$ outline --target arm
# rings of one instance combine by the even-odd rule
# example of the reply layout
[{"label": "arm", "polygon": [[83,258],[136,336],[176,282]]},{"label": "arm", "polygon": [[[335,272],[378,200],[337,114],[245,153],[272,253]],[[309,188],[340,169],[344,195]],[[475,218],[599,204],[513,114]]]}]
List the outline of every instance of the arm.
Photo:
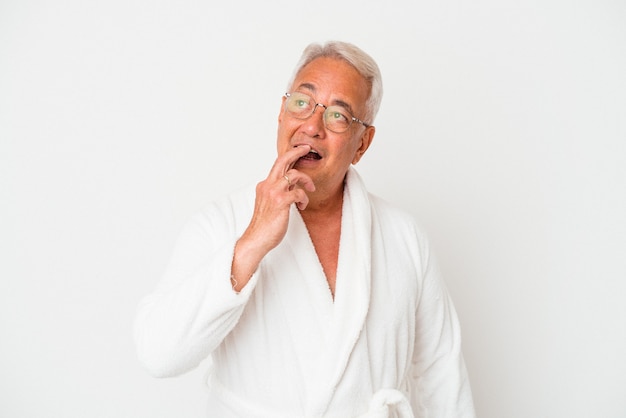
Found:
[{"label": "arm", "polygon": [[[269,251],[281,242],[286,232],[290,207],[294,202],[302,209],[308,204],[308,198],[304,190],[313,191],[314,187],[310,178],[292,168],[293,164],[311,149],[307,145],[291,149],[277,159],[267,178],[257,186],[255,204],[251,220],[241,237],[237,240],[236,226],[232,214],[242,208],[232,207],[226,208],[213,205],[205,216],[196,218],[185,227],[176,245],[174,254],[164,277],[155,291],[140,302],[135,320],[134,335],[139,359],[153,375],[161,377],[178,375],[193,369],[218,346],[236,325],[258,279],[255,273],[261,261]],[[284,178],[287,172],[290,180]]]},{"label": "arm", "polygon": [[461,331],[455,308],[442,280],[435,262],[431,254],[424,254],[427,260],[419,303],[416,313],[416,336],[410,380],[411,384],[411,401],[417,418],[435,417],[440,418],[474,418],[475,414],[470,386],[461,349]]},{"label": "arm", "polygon": [[295,203],[301,211],[305,209],[309,201],[306,191],[310,192],[314,191],[315,187],[310,177],[292,168],[299,158],[307,154],[311,148],[307,145],[293,148],[277,158],[267,178],[257,185],[254,213],[249,225],[236,244],[231,267],[234,291],[239,291],[245,286],[265,255],[279,244],[286,234],[288,223],[290,206]]},{"label": "arm", "polygon": [[230,269],[236,237],[234,227],[216,206],[212,206],[204,216],[198,215],[184,227],[175,246],[173,254],[163,278],[155,290],[140,301],[135,318],[134,333],[138,358],[150,373],[159,377],[179,375],[194,368],[213,351],[236,324],[254,287],[254,283],[238,295],[232,290],[230,282]]}]

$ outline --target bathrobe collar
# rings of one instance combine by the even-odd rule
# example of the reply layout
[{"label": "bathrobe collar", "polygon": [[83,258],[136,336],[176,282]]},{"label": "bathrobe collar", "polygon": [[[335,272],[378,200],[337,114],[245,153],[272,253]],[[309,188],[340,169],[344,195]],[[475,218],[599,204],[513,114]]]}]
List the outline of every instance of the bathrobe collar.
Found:
[{"label": "bathrobe collar", "polygon": [[[335,389],[343,377],[351,354],[364,326],[370,302],[371,276],[371,245],[372,215],[368,193],[356,169],[350,168],[346,178],[342,211],[341,232],[334,303],[322,268],[305,225],[296,207],[292,207],[288,230],[285,238],[277,250],[286,256],[295,257],[300,267],[301,276],[293,280],[306,291],[294,293],[305,296],[294,298],[293,288],[296,283],[278,288],[294,343],[306,384],[305,402],[307,414],[314,416],[323,415],[331,401]],[[318,341],[313,347],[299,346],[298,341]],[[304,335],[316,331],[320,335]]]}]

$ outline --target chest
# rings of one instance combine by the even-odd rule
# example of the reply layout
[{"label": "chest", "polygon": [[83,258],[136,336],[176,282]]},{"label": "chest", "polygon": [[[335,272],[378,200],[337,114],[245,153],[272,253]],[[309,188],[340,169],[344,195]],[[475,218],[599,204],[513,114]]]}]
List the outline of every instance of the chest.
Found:
[{"label": "chest", "polygon": [[307,225],[308,230],[312,243],[325,275],[330,291],[334,297],[335,292],[337,271],[341,231],[341,217],[325,219],[325,222]]}]

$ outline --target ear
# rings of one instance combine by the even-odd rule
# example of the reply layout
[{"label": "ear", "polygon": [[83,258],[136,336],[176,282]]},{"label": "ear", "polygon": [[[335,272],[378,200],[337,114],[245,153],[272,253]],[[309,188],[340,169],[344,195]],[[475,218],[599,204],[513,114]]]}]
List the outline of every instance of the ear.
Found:
[{"label": "ear", "polygon": [[368,126],[365,130],[360,139],[360,146],[356,151],[352,163],[353,165],[357,164],[372,143],[375,133],[375,126]]}]

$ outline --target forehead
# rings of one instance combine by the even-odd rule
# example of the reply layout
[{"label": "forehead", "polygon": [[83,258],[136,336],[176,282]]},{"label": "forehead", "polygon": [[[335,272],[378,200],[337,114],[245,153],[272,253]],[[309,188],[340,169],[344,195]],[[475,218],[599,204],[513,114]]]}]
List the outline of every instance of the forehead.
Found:
[{"label": "forehead", "polygon": [[314,94],[316,99],[321,102],[331,102],[337,100],[344,101],[359,109],[363,107],[369,95],[369,87],[365,78],[349,63],[341,59],[326,57],[321,57],[312,61],[302,68],[296,77],[292,86],[292,90],[301,90],[308,91]]}]

